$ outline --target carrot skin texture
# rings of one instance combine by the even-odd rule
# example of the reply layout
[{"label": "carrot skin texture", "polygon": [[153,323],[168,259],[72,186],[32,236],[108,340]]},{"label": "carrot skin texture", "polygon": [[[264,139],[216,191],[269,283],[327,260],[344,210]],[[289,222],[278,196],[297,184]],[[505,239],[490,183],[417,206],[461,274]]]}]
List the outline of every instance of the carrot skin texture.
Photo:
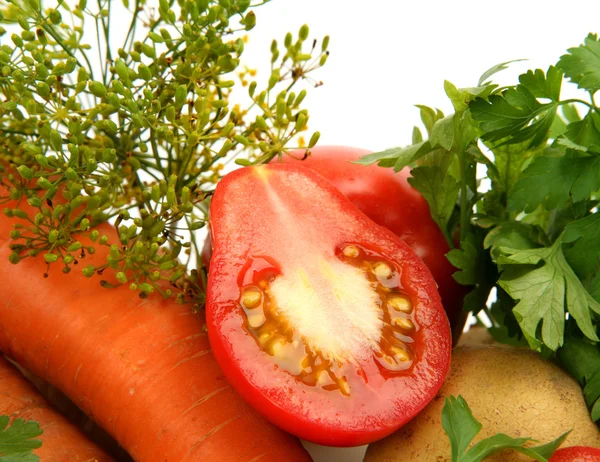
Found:
[{"label": "carrot skin texture", "polygon": [[0,355],[0,415],[7,415],[14,419],[21,418],[26,421],[37,421],[44,432],[39,438],[42,442],[42,446],[33,452],[44,462],[110,462],[114,460],[88,439],[73,425],[65,418],[56,411],[42,398],[31,384],[6,360]]},{"label": "carrot skin texture", "polygon": [[[98,246],[96,254],[85,256],[69,275],[62,274],[58,264],[51,269],[49,278],[45,279],[46,264],[40,257],[28,258],[15,265],[9,263],[9,236],[1,235],[0,243],[0,348],[24,366],[65,393],[87,414],[104,428],[138,461],[171,462],[207,460],[232,461],[310,461],[308,454],[296,439],[273,426],[253,412],[232,389],[213,358],[201,318],[186,307],[153,295],[144,301],[126,286],[109,289],[100,288],[98,276],[87,280],[79,271],[82,266],[106,262],[106,248]],[[109,236],[111,242],[117,242],[115,230],[107,225],[99,225],[98,231]],[[0,217],[0,230],[6,230],[6,216]],[[92,243],[81,237],[84,246]]]}]

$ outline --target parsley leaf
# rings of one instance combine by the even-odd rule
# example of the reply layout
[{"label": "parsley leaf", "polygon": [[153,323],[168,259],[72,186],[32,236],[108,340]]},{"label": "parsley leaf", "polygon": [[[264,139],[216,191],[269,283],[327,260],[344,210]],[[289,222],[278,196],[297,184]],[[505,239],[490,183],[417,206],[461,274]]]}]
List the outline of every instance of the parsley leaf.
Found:
[{"label": "parsley leaf", "polygon": [[459,89],[450,82],[445,80],[444,84],[444,88],[447,95],[450,99],[456,112],[459,113],[466,111],[469,103],[478,97],[481,98],[487,98],[497,86],[492,84],[480,84],[478,87],[464,88]]},{"label": "parsley leaf", "polygon": [[581,120],[571,122],[567,127],[564,133],[564,137],[572,143],[560,138],[558,142],[569,148],[584,152],[591,152],[600,153],[600,115],[595,112],[590,112]]},{"label": "parsley leaf", "polygon": [[573,245],[564,247],[564,252],[569,263],[578,276],[582,279],[595,275],[600,269],[600,212],[597,212],[584,218],[570,223],[566,226],[562,242]]},{"label": "parsley leaf", "polygon": [[545,75],[541,69],[537,69],[534,71],[530,70],[526,73],[519,76],[519,82],[530,91],[533,96],[537,98],[545,98],[550,99],[555,102],[559,100],[562,80],[562,75],[559,69],[551,65]]},{"label": "parsley leaf", "polygon": [[497,288],[497,297],[490,307],[490,312],[496,324],[488,329],[488,331],[496,341],[512,346],[528,346],[512,310],[516,304],[513,299],[501,288]]},{"label": "parsley leaf", "polygon": [[456,179],[439,167],[433,167],[425,166],[416,168],[411,171],[412,178],[408,178],[408,182],[424,196],[429,205],[432,217],[441,229],[445,230],[455,206],[460,186]]},{"label": "parsley leaf", "polygon": [[452,114],[438,121],[433,125],[430,139],[430,143],[435,146],[439,146],[447,150],[452,148],[454,140],[454,114]]},{"label": "parsley leaf", "polygon": [[465,296],[463,304],[464,310],[471,311],[476,314],[484,307],[489,295],[491,288],[495,285],[497,277],[497,271],[491,261],[488,253],[478,251],[482,246],[482,239],[481,235],[469,234],[461,243],[460,249],[453,249],[446,255],[451,264],[460,270],[453,274],[454,279],[462,285],[471,286],[474,288]]},{"label": "parsley leaf", "polygon": [[593,192],[600,189],[600,157],[591,156],[583,157],[553,157],[541,156],[535,158],[516,183],[508,202],[508,210],[516,212],[520,211],[533,212],[541,203],[548,210],[564,206],[567,201],[571,199],[576,202],[589,198]]},{"label": "parsley leaf", "polygon": [[484,85],[490,77],[499,72],[503,70],[508,68],[508,65],[516,62],[525,61],[522,59],[517,59],[505,62],[496,65],[492,67],[482,74],[478,82],[478,86]]},{"label": "parsley leaf", "polygon": [[394,148],[379,152],[366,155],[355,161],[353,163],[364,165],[370,165],[377,162],[379,166],[386,167],[394,167],[394,171],[397,172],[432,151],[431,143],[427,140],[405,147]]},{"label": "parsley leaf", "polygon": [[[470,103],[469,107],[475,120],[479,122],[484,133],[481,137],[483,141],[499,142],[506,144],[520,143],[524,141],[529,141],[532,148],[546,143],[558,106],[556,100],[560,91],[562,75],[556,68],[550,67],[546,75],[540,69],[532,73],[523,74],[520,78],[521,83],[498,94],[491,95],[488,99],[479,98]],[[544,104],[539,102],[536,97],[548,98],[553,101]]]},{"label": "parsley leaf", "polygon": [[494,163],[497,173],[496,177],[490,176],[496,188],[500,188],[505,192],[510,193],[522,173],[524,165],[534,157],[538,155],[542,151],[539,149],[530,149],[528,140],[520,143],[506,144],[491,147],[494,157]]},{"label": "parsley leaf", "polygon": [[504,248],[499,249],[504,253],[496,261],[504,268],[498,284],[514,299],[519,301],[513,311],[526,338],[533,349],[538,349],[543,345],[554,351],[564,343],[565,307],[587,338],[594,340],[598,340],[591,318],[591,310],[600,314],[600,306],[585,289],[565,259],[561,246],[562,242],[560,238],[551,247],[523,250]]},{"label": "parsley leaf", "polygon": [[560,58],[557,66],[562,69],[567,77],[580,88],[593,92],[597,91],[600,87],[600,43],[596,34],[589,34],[581,46],[567,49],[568,53]]},{"label": "parsley leaf", "polygon": [[572,328],[567,331],[564,347],[557,352],[557,356],[561,363],[580,384],[584,389],[584,396],[587,406],[590,408],[592,420],[596,421],[600,420],[600,350],[597,344],[591,342],[583,337],[576,329]]},{"label": "parsley leaf", "polygon": [[500,433],[477,442],[469,448],[469,445],[482,428],[482,424],[475,419],[466,401],[459,395],[458,397],[450,396],[445,398],[445,403],[442,412],[442,425],[450,440],[452,455],[452,462],[481,462],[487,457],[502,450],[511,449],[522,453],[540,462],[546,462],[567,437],[568,432],[549,443],[538,447],[525,447],[524,444],[535,441],[528,437],[518,438],[513,438],[505,434]]},{"label": "parsley leaf", "polygon": [[15,419],[9,427],[10,418],[4,415],[0,417],[0,458],[3,460],[17,462],[35,462],[39,461],[39,457],[31,453],[33,450],[41,447],[42,441],[35,438],[41,435],[43,432],[38,423],[33,421],[25,421],[22,419]]}]

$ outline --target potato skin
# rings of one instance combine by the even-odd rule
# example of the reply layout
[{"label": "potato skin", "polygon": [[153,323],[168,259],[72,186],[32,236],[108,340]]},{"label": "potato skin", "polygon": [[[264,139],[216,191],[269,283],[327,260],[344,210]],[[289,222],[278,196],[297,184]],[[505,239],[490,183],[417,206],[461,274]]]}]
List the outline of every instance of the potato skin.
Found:
[{"label": "potato skin", "polygon": [[[541,443],[546,443],[572,428],[563,446],[600,446],[600,431],[590,418],[579,386],[575,380],[557,366],[529,350],[478,346],[463,346],[456,349],[453,355],[451,372],[441,390],[431,403],[414,419],[395,433],[369,446],[364,462],[451,462],[450,442],[441,425],[441,415],[445,395],[461,395],[468,403],[475,417],[484,427],[475,438],[475,442],[499,432],[515,437],[532,437]],[[514,451],[504,451],[485,460],[499,462],[524,462],[532,460]]]}]

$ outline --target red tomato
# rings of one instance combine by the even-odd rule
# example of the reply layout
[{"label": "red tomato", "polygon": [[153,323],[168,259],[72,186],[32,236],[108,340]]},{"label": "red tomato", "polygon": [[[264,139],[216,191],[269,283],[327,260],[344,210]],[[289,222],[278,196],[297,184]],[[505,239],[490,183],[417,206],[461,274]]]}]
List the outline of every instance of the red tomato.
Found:
[{"label": "red tomato", "polygon": [[574,446],[560,449],[556,451],[549,461],[550,462],[600,462],[600,448],[585,447],[579,446]]},{"label": "red tomato", "polygon": [[325,445],[346,446],[366,444],[390,434],[412,418],[435,396],[449,369],[451,342],[449,326],[432,275],[413,251],[393,233],[370,220],[319,174],[299,166],[271,164],[237,170],[226,176],[218,185],[211,204],[211,230],[214,248],[208,282],[206,306],[208,332],[214,354],[230,382],[248,402],[275,424],[304,439]]},{"label": "red tomato", "polygon": [[[439,292],[456,338],[463,329],[467,314],[462,309],[463,298],[467,292],[467,288],[456,282],[452,276],[456,270],[445,256],[450,250],[449,246],[438,226],[431,217],[428,205],[423,196],[408,183],[407,179],[410,175],[408,167],[395,174],[392,169],[379,167],[375,165],[367,166],[349,163],[371,152],[366,150],[347,147],[324,147],[312,148],[310,156],[303,160],[297,160],[293,157],[284,156],[283,162],[301,165],[313,169],[325,177],[357,207],[376,223],[389,229],[409,245],[428,267],[438,285]],[[295,154],[296,158],[302,158],[303,151]]]}]

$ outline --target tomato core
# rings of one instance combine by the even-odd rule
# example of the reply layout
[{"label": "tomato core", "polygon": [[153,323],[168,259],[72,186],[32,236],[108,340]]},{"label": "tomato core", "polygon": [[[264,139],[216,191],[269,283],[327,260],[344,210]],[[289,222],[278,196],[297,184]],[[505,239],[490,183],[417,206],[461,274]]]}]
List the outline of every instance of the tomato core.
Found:
[{"label": "tomato core", "polygon": [[[298,267],[288,275],[284,275],[279,264],[272,259],[261,257],[250,258],[237,279],[241,282],[239,305],[244,314],[245,327],[255,340],[259,349],[273,358],[274,364],[306,385],[339,392],[346,396],[352,394],[347,375],[351,373],[364,379],[365,375],[358,364],[365,359],[365,350],[389,377],[411,368],[413,362],[412,335],[419,330],[410,296],[401,289],[400,269],[379,253],[358,244],[353,243],[340,246],[335,252],[335,258],[329,262],[321,258],[311,271]],[[349,332],[350,336],[336,335],[336,330]]]}]

